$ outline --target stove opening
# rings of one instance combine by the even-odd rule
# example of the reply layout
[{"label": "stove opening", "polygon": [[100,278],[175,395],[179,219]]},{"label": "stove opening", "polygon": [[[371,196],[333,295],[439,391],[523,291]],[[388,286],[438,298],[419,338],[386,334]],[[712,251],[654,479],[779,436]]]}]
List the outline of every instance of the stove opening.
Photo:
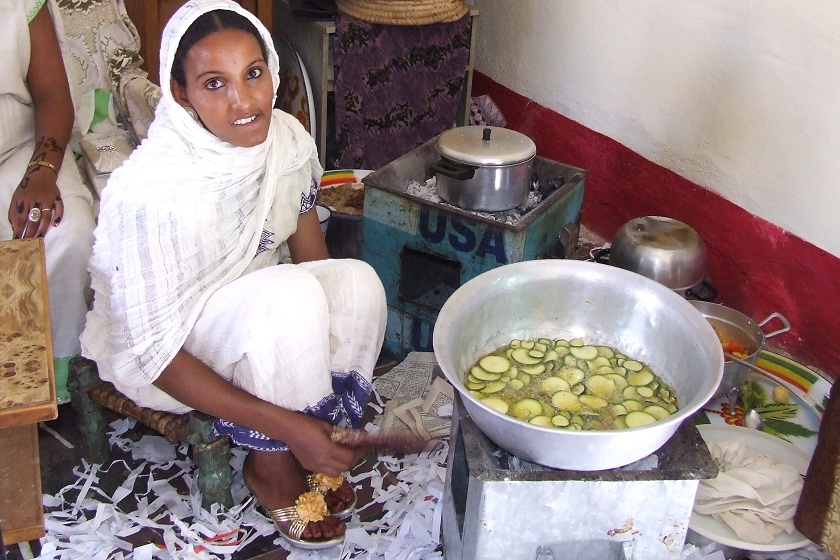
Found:
[{"label": "stove opening", "polygon": [[434,310],[439,311],[447,299],[460,285],[461,265],[458,261],[450,260],[440,256],[404,247],[400,256],[400,278],[398,290],[398,297],[404,301],[409,301]]}]

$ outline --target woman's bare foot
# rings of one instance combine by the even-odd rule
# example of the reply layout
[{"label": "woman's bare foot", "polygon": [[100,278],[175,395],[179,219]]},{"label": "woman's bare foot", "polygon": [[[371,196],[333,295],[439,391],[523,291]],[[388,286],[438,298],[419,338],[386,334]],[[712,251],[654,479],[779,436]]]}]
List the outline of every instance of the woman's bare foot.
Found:
[{"label": "woman's bare foot", "polygon": [[329,490],[324,495],[327,506],[330,512],[340,512],[346,510],[355,499],[355,494],[346,478],[336,490]]},{"label": "woman's bare foot", "polygon": [[[291,452],[273,452],[251,451],[246,458],[243,470],[243,476],[249,489],[254,493],[262,506],[268,510],[272,510],[293,506],[298,497],[309,490],[306,478],[307,473],[299,464]],[[346,526],[341,520],[328,516],[322,520],[309,522],[303,532],[302,539],[315,541],[327,540],[342,536],[345,532]]]}]

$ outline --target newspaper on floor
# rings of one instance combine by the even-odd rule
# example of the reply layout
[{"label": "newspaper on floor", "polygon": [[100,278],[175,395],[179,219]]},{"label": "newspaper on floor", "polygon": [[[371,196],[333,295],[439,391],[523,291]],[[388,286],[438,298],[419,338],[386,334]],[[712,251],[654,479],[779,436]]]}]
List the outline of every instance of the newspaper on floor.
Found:
[{"label": "newspaper on floor", "polygon": [[454,389],[446,380],[435,359],[433,352],[411,352],[404,361],[388,372],[377,378],[374,383],[378,393],[389,400],[382,416],[373,422],[383,429],[408,430],[425,441],[449,435],[451,410],[454,400]]}]

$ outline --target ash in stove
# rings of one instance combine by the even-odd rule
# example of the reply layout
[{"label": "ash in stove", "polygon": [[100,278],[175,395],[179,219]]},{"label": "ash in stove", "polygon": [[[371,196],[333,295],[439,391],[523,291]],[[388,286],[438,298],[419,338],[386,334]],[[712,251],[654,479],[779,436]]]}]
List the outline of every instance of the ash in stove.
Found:
[{"label": "ash in stove", "polygon": [[502,223],[510,225],[516,224],[522,217],[535,208],[552,192],[563,185],[565,181],[563,177],[550,181],[547,189],[541,189],[535,176],[532,180],[527,200],[524,205],[509,210],[497,212],[490,212],[462,209],[443,200],[438,193],[436,187],[436,177],[432,177],[424,183],[413,181],[409,183],[406,190],[407,194],[426,200],[463,211]]}]

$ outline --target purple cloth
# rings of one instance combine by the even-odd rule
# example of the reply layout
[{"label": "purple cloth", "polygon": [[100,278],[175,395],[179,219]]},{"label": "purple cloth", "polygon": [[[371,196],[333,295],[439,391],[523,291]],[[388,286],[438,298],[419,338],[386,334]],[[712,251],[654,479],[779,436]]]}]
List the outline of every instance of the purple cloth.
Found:
[{"label": "purple cloth", "polygon": [[[354,371],[348,373],[332,372],[333,393],[321,400],[316,406],[300,411],[335,425],[346,424],[353,428],[358,428],[372,389],[366,379]],[[288,445],[279,440],[273,439],[258,431],[221,419],[216,419],[213,424],[216,435],[229,436],[233,444],[258,451],[289,451]]]},{"label": "purple cloth", "polygon": [[328,154],[330,163],[336,168],[377,169],[410,151],[440,133],[454,126],[465,86],[470,44],[472,19],[469,13],[456,22],[418,26],[398,26],[374,24],[338,13],[334,43],[335,87],[335,145],[333,154]]}]

